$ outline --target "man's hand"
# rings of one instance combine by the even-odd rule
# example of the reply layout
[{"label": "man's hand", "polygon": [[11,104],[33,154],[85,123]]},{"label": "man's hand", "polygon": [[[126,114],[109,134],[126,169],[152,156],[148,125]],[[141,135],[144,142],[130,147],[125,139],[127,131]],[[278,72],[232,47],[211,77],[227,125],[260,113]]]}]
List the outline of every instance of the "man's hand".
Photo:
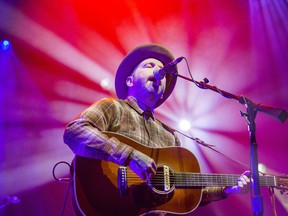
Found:
[{"label": "man's hand", "polygon": [[246,194],[250,189],[250,173],[249,171],[245,171],[238,179],[237,185],[230,187],[226,187],[224,190],[224,192],[228,195],[233,193],[234,194]]},{"label": "man's hand", "polygon": [[136,173],[142,180],[146,180],[151,178],[152,177],[156,174],[156,170],[157,168],[155,163],[153,159],[144,154],[139,151],[135,150],[133,150],[129,157],[128,164],[128,165],[132,171]]}]

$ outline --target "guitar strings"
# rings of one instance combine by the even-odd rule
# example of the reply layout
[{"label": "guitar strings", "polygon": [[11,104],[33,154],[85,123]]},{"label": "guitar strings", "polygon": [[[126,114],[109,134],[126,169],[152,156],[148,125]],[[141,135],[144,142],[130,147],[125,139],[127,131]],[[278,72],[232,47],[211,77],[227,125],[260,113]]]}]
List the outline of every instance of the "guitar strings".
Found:
[{"label": "guitar strings", "polygon": [[[191,173],[187,173],[183,172],[185,173],[176,173],[169,175],[169,179],[170,183],[176,184],[178,186],[230,186],[237,185],[239,175],[235,175],[231,174],[227,175],[223,174],[219,175],[220,174],[213,174]],[[152,179],[149,180],[152,184],[156,186],[160,186],[164,184],[164,180],[167,176],[164,175],[164,172],[159,171]],[[275,180],[274,176],[260,176],[259,181],[261,186],[276,186],[275,184]],[[133,171],[127,170],[127,178],[130,184],[131,183],[142,183],[147,181],[140,179]]]}]

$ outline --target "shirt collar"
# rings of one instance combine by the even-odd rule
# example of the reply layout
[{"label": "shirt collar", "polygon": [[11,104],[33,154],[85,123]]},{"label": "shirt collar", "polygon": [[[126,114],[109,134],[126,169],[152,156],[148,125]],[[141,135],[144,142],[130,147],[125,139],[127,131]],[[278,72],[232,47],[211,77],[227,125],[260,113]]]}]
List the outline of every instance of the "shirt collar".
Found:
[{"label": "shirt collar", "polygon": [[[144,115],[142,114],[146,111],[144,110],[143,110],[138,106],[136,98],[135,98],[132,96],[128,96],[126,99],[127,102],[129,106],[130,106],[141,115]],[[154,110],[147,110],[150,111],[152,119],[154,120]]]}]

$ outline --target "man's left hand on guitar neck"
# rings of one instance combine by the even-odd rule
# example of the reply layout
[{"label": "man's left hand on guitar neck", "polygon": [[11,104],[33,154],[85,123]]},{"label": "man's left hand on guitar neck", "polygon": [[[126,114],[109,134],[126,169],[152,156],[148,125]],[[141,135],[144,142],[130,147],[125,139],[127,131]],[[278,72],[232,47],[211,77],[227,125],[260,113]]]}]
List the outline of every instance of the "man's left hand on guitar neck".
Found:
[{"label": "man's left hand on guitar neck", "polygon": [[250,189],[250,171],[245,171],[238,179],[237,185],[229,187],[226,187],[223,191],[226,195],[235,194],[247,194]]}]

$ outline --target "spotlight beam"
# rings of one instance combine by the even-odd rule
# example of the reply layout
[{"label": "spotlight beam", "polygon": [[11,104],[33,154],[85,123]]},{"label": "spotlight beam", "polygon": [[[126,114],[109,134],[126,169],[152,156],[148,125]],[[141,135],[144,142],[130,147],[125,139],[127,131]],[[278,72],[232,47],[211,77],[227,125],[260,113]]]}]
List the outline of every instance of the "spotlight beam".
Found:
[{"label": "spotlight beam", "polygon": [[[6,20],[6,22],[0,22],[0,28],[6,32],[21,39],[35,48],[45,53],[54,59],[63,64],[69,67],[74,70],[79,72],[86,77],[98,83],[100,83],[104,78],[113,79],[112,75],[107,71],[92,60],[80,52],[74,47],[63,40],[54,33],[48,30],[30,19],[18,10],[0,1],[0,8],[2,8],[0,15],[0,20]],[[31,35],[36,37],[31,41]],[[95,71],[98,72],[96,77]]]}]

